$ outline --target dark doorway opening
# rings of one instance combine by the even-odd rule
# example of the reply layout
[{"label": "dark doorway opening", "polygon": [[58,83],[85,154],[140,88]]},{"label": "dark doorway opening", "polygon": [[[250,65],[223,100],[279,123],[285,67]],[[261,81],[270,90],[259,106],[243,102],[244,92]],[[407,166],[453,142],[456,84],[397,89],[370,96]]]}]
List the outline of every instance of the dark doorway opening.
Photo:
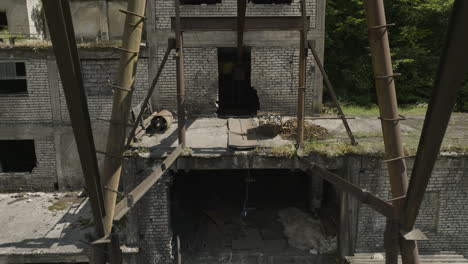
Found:
[{"label": "dark doorway opening", "polygon": [[34,140],[0,140],[0,149],[2,150],[0,153],[0,172],[31,172],[37,164],[34,142]]},{"label": "dark doorway opening", "polygon": [[[323,225],[318,218],[314,218],[309,209],[309,176],[300,171],[282,170],[224,170],[220,171],[202,171],[180,172],[175,175],[171,191],[171,227],[175,235],[180,238],[183,263],[215,263],[212,258],[222,259],[228,256],[232,256],[232,263],[237,263],[239,257],[248,257],[259,254],[273,258],[275,263],[293,263],[285,260],[286,256],[294,256],[295,263],[322,263],[320,258],[326,259],[329,255],[325,252],[321,256],[310,254],[309,250],[315,247],[317,251],[321,250],[319,244],[326,240],[332,239],[323,234]],[[303,238],[296,238],[299,234]]]},{"label": "dark doorway opening", "polygon": [[241,61],[239,63],[237,56],[237,48],[218,48],[219,90],[219,102],[218,116],[249,116],[256,115],[260,106],[258,96],[256,91],[251,85],[250,73],[251,71],[251,55],[250,48],[245,47],[243,50]]},{"label": "dark doorway opening", "polygon": [[7,15],[5,11],[0,11],[0,31],[7,31],[8,29],[8,24]]}]

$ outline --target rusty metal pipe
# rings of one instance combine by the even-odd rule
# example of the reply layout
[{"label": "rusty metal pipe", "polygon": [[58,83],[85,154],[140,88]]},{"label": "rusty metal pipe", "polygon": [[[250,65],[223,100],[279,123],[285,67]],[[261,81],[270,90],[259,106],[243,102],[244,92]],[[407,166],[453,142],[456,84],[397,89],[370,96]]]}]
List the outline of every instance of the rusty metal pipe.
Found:
[{"label": "rusty metal pipe", "polygon": [[[404,156],[400,126],[394,76],[389,45],[387,25],[383,0],[364,0],[364,6],[367,19],[369,39],[375,83],[383,133],[386,159],[392,159],[399,158]],[[397,263],[398,259],[398,245],[400,245],[403,263],[419,263],[419,256],[417,246],[415,241],[404,241],[399,233],[399,227],[398,222],[388,220],[385,236],[386,263]],[[406,195],[408,184],[405,159],[401,158],[387,163],[390,181],[392,197],[394,198]],[[402,200],[394,200],[393,203],[398,214],[402,206]],[[386,78],[378,78],[381,76],[390,76]]]},{"label": "rusty metal pipe", "polygon": [[305,111],[305,100],[306,78],[306,72],[307,50],[307,31],[308,29],[306,13],[306,5],[305,0],[301,0],[301,14],[303,21],[303,26],[300,32],[299,59],[298,93],[297,116],[297,142],[298,152],[301,153],[303,152],[304,144],[304,133]]},{"label": "rusty metal pipe", "polygon": [[[106,152],[110,155],[106,155],[103,166],[102,175],[102,184],[112,190],[118,190],[122,165],[122,158],[115,158],[123,155],[126,133],[126,124],[128,120],[131,106],[132,96],[132,92],[135,79],[138,56],[140,48],[142,33],[142,25],[145,12],[146,0],[129,0],[127,8],[124,12],[126,16],[123,32],[121,54],[119,65],[117,86],[123,89],[116,89],[114,94],[113,101],[111,119],[107,141]],[[115,192],[104,190],[104,201],[106,212],[106,216],[104,219],[105,234],[110,234],[112,227],[117,196]]]},{"label": "rusty metal pipe", "polygon": [[175,16],[176,14],[175,23],[176,49],[176,71],[177,93],[177,97],[178,135],[178,143],[184,147],[186,146],[186,126],[185,103],[185,89],[184,68],[183,45],[183,36],[181,31],[180,22],[180,0],[175,0]]}]

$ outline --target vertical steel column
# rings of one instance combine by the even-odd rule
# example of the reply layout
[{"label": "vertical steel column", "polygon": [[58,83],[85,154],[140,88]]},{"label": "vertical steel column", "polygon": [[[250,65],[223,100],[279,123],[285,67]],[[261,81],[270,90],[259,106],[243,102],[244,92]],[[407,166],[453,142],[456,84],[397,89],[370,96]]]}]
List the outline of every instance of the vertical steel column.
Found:
[{"label": "vertical steel column", "polygon": [[[86,97],[83,82],[80,62],[76,45],[75,37],[69,3],[68,0],[44,0],[43,5],[58,68],[60,74],[66,101],[69,112],[74,135],[89,198],[92,210],[96,234],[98,238],[104,236],[103,219],[105,213],[97,159]],[[102,250],[94,249],[93,263],[104,263],[105,259]]]},{"label": "vertical steel column", "polygon": [[184,148],[186,145],[186,125],[185,102],[185,93],[184,70],[183,43],[183,36],[181,31],[180,22],[180,0],[175,0],[175,16],[176,14],[175,23],[176,51],[176,71],[177,91],[178,121],[178,136],[179,142]]},{"label": "vertical steel column", "polygon": [[408,190],[407,197],[402,215],[402,230],[409,231],[413,229],[434,165],[440,150],[444,135],[450,119],[451,113],[457,97],[457,93],[466,77],[468,70],[468,36],[466,33],[468,26],[468,1],[464,0],[456,0],[454,4],[452,14],[450,19],[446,42],[439,65],[435,85],[427,111],[423,128]]},{"label": "vertical steel column", "polygon": [[126,133],[126,129],[130,111],[136,71],[138,56],[140,49],[146,2],[145,0],[129,0],[127,10],[121,10],[126,16],[122,40],[122,48],[119,48],[122,53],[120,58],[117,84],[114,91],[113,104],[106,150],[106,154],[103,166],[102,183],[106,188],[104,195],[104,202],[107,214],[104,220],[105,234],[110,234],[113,220],[117,195],[116,190],[118,190],[122,165],[122,156],[124,148]]},{"label": "vertical steel column", "polygon": [[[369,34],[369,38],[376,89],[384,140],[386,159],[393,159],[387,163],[390,180],[392,198],[400,197],[405,195],[408,187],[408,183],[402,143],[398,109],[394,78],[389,46],[387,25],[383,0],[365,0],[364,3],[367,19]],[[417,246],[415,241],[404,241],[399,233],[399,224],[392,218],[387,221],[387,228],[385,235],[386,263],[397,263],[398,257],[398,245],[399,243],[404,263],[418,263],[419,259]],[[398,214],[402,205],[402,200],[395,200],[393,202]]]},{"label": "vertical steel column", "polygon": [[298,94],[297,125],[297,143],[299,152],[302,153],[304,146],[304,132],[305,110],[305,100],[306,78],[306,72],[307,50],[307,35],[308,27],[306,13],[306,5],[305,0],[301,0],[301,13],[303,24],[302,30],[300,32],[299,58]]}]

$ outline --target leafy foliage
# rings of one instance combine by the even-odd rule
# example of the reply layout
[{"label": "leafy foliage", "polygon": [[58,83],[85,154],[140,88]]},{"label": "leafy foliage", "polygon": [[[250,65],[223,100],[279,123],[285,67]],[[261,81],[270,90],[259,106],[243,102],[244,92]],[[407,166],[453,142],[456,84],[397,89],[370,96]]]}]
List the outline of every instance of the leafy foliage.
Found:
[{"label": "leafy foliage", "polygon": [[[396,26],[389,29],[389,35],[394,71],[403,74],[396,79],[396,84],[399,103],[403,105],[423,103],[427,102],[430,96],[445,36],[453,0],[385,0],[387,20],[388,23],[396,23]],[[376,100],[365,16],[363,2],[362,0],[327,0],[325,66],[333,82],[341,101],[365,106],[375,104]],[[457,104],[458,110],[468,111],[468,85],[465,85]]]}]

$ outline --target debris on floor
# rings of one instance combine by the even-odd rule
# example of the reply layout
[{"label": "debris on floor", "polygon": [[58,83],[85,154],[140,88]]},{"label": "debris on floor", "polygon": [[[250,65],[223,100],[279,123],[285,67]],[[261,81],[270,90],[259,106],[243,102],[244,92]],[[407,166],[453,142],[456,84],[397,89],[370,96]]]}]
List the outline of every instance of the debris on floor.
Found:
[{"label": "debris on floor", "polygon": [[294,207],[289,207],[278,212],[279,220],[283,225],[284,229],[284,234],[288,239],[289,244],[294,247],[302,250],[306,250],[313,254],[322,254],[331,252],[336,250],[336,238],[327,238],[323,233],[320,220],[313,219],[310,215]]},{"label": "debris on floor", "polygon": [[[323,139],[327,137],[329,134],[327,129],[318,125],[313,124],[306,122],[304,124],[304,139],[311,140]],[[281,127],[280,133],[283,138],[290,139],[295,139],[297,134],[297,120],[295,119],[291,119],[284,122]]]}]

